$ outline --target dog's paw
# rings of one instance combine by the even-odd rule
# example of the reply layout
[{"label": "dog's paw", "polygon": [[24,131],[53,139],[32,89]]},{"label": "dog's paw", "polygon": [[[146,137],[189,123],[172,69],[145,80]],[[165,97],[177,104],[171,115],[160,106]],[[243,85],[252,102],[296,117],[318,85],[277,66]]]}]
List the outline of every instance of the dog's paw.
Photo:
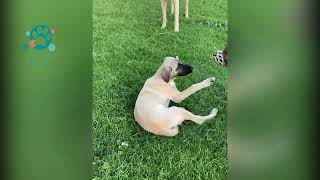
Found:
[{"label": "dog's paw", "polygon": [[167,24],[167,21],[165,19],[162,23],[161,29],[162,27],[162,29],[166,28]]},{"label": "dog's paw", "polygon": [[215,83],[216,78],[214,77],[210,77],[212,78],[209,78],[201,82],[201,83],[203,87],[204,88],[208,87],[212,85],[213,85],[214,81]]},{"label": "dog's paw", "polygon": [[174,25],[174,32],[179,32],[179,23],[175,22]]},{"label": "dog's paw", "polygon": [[198,124],[200,124],[200,125],[207,121],[211,120],[212,119],[217,116],[218,112],[218,110],[219,109],[215,108],[213,109],[212,110],[210,114],[209,114],[207,119],[205,120],[200,121]]},{"label": "dog's paw", "polygon": [[218,109],[216,108],[214,108],[211,112],[210,114],[214,116],[215,117],[218,113]]}]

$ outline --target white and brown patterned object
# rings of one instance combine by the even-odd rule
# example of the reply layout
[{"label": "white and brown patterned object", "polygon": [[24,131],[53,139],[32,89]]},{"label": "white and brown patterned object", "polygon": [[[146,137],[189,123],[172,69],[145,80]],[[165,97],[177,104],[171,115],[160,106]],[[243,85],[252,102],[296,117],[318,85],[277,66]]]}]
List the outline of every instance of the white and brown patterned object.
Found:
[{"label": "white and brown patterned object", "polygon": [[228,50],[226,49],[222,50],[219,50],[215,53],[212,55],[213,60],[219,64],[225,66],[229,65],[228,64]]}]

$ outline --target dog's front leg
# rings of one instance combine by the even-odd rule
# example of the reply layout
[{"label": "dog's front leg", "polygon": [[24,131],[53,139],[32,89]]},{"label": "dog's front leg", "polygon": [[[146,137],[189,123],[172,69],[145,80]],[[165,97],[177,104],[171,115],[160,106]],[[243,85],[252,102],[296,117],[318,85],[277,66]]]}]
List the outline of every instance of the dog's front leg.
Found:
[{"label": "dog's front leg", "polygon": [[162,27],[160,28],[165,28],[167,24],[167,16],[166,12],[167,8],[167,0],[161,0],[162,14]]},{"label": "dog's front leg", "polygon": [[174,8],[174,13],[175,17],[174,24],[174,30],[175,32],[179,32],[179,0],[173,0]]},{"label": "dog's front leg", "polygon": [[185,90],[181,92],[177,92],[171,99],[173,101],[177,103],[179,103],[191,95],[200,90],[207,87],[212,86],[215,81],[215,77],[211,77],[199,83],[195,84],[194,84]]},{"label": "dog's front leg", "polygon": [[171,15],[175,14],[174,13],[174,7],[173,0],[171,0]]}]

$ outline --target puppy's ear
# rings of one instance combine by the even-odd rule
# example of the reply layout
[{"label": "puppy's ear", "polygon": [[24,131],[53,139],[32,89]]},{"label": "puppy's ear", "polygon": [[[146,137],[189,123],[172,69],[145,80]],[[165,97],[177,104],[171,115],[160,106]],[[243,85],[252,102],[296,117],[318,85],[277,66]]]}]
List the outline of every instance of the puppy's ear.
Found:
[{"label": "puppy's ear", "polygon": [[171,67],[164,67],[162,70],[161,75],[161,77],[167,84],[170,80],[170,76],[172,69]]}]

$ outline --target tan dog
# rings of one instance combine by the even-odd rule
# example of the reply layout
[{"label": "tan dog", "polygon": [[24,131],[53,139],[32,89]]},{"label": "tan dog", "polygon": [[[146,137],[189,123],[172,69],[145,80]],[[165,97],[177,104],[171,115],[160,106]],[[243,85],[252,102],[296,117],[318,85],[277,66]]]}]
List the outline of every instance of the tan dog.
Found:
[{"label": "tan dog", "polygon": [[169,107],[170,100],[179,103],[194,93],[204,88],[211,86],[214,82],[216,78],[209,78],[199,83],[195,84],[181,92],[176,88],[174,80],[176,76],[182,76],[192,73],[192,68],[190,65],[182,64],[179,59],[172,57],[166,57],[163,63],[156,73],[146,81],[138,96],[135,106],[134,113],[135,120],[147,131],[159,135],[170,136],[174,136],[178,134],[178,126],[185,120],[190,120],[198,124],[201,124],[208,120],[213,118],[217,115],[218,109],[214,108],[208,116],[201,116],[195,115],[183,108],[173,106]]},{"label": "tan dog", "polygon": [[[171,0],[171,13],[173,16],[173,13],[175,18],[174,23],[174,30],[175,32],[179,32],[179,0]],[[161,0],[162,14],[162,28],[165,28],[167,24],[167,17],[166,13],[167,9],[167,0]],[[189,0],[186,0],[185,5],[185,15],[187,19],[189,16]]]}]

